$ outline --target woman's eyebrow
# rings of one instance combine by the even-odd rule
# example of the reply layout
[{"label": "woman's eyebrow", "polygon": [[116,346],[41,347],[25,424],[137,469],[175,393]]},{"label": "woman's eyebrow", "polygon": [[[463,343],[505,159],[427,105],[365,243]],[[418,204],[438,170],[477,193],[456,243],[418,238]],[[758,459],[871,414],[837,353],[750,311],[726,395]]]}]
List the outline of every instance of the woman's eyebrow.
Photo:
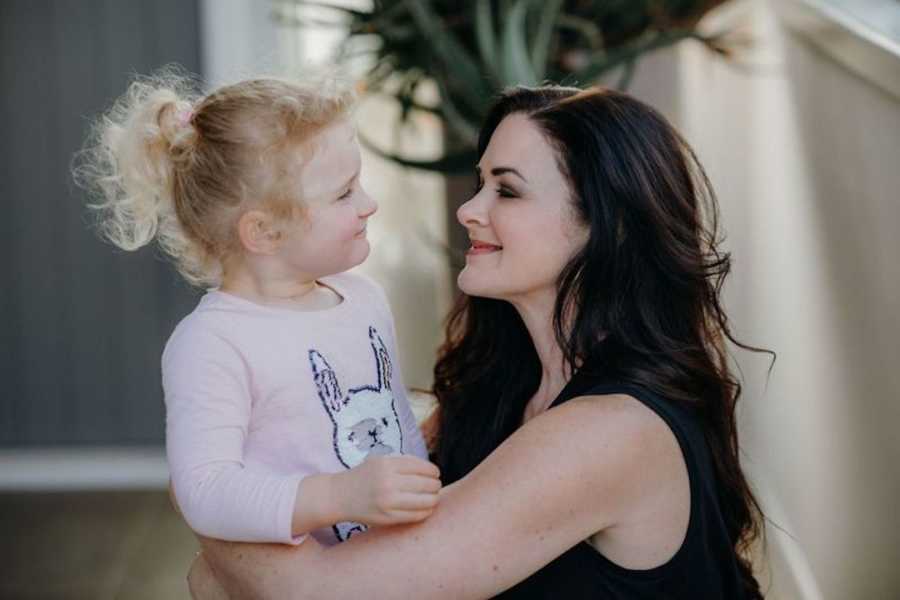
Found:
[{"label": "woman's eyebrow", "polygon": [[[526,183],[528,183],[526,178],[519,172],[515,169],[511,167],[495,167],[490,171],[493,176],[499,176],[507,173],[511,173],[517,176],[521,179]],[[481,172],[481,168],[478,166],[476,166],[476,171],[480,176]]]}]

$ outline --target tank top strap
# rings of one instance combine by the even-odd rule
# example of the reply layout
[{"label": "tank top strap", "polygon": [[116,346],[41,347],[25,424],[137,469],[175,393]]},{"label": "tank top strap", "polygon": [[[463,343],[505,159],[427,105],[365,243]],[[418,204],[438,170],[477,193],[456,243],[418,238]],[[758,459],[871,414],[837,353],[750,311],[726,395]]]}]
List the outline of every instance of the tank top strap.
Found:
[{"label": "tank top strap", "polygon": [[645,570],[630,570],[611,561],[585,541],[578,543],[531,576],[496,597],[505,600],[549,600],[559,598],[570,600],[656,600],[663,597],[678,600],[696,599],[739,600],[745,598],[733,554],[733,547],[718,504],[714,470],[699,415],[690,407],[664,397],[640,385],[605,379],[593,373],[578,371],[570,380],[550,406],[557,406],[574,398],[593,395],[624,394],[631,396],[659,415],[674,434],[679,445],[687,468],[691,497],[688,528],[681,546],[669,560],[660,566]]},{"label": "tank top strap", "polygon": [[[551,409],[576,397],[595,395],[625,394],[635,398],[659,416],[669,426],[680,445],[687,461],[704,456],[705,442],[698,420],[699,416],[693,408],[664,398],[643,386],[631,383],[605,380],[598,376],[577,372],[550,405]],[[696,464],[687,466],[704,467],[707,465]]]},{"label": "tank top strap", "polygon": [[[688,526],[684,541],[672,558],[661,566],[649,570],[633,571],[620,567],[595,551],[596,557],[611,570],[644,577],[657,576],[674,567],[687,556],[693,554],[693,546],[699,542],[703,517],[712,489],[702,483],[711,480],[711,465],[702,431],[693,410],[688,407],[663,398],[642,386],[626,382],[604,381],[597,377],[583,374],[576,375],[551,406],[558,405],[577,397],[600,395],[623,394],[634,398],[646,406],[660,417],[670,429],[678,442],[688,474],[690,493],[690,513]],[[582,547],[590,547],[584,542]]]}]

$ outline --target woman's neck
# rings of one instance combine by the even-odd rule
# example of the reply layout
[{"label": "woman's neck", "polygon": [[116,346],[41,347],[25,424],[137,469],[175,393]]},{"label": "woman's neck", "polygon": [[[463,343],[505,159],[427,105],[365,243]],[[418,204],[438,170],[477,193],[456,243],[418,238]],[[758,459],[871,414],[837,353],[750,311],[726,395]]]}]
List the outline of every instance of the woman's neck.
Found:
[{"label": "woman's neck", "polygon": [[529,401],[526,407],[523,422],[545,411],[562,390],[571,377],[571,368],[565,360],[562,349],[557,341],[553,325],[553,312],[555,297],[548,296],[544,298],[535,298],[512,302],[519,313],[529,333],[540,361],[542,370],[541,379],[537,392]]}]

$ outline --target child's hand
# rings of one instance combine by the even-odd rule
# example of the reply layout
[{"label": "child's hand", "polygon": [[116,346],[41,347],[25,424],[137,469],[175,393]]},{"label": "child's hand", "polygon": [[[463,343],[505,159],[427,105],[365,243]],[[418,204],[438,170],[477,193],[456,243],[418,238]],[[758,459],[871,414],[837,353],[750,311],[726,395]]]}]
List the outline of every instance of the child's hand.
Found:
[{"label": "child's hand", "polygon": [[335,496],[344,520],[355,521],[370,525],[387,525],[422,521],[430,515],[436,507],[441,486],[439,469],[433,463],[411,456],[379,456],[369,458],[357,467],[336,475]]}]

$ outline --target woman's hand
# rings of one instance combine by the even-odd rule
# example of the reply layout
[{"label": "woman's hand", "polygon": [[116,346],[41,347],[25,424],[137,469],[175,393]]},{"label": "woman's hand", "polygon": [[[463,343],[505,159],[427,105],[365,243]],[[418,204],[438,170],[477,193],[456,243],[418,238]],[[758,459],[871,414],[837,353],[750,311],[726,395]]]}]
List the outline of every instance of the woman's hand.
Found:
[{"label": "woman's hand", "polygon": [[433,464],[413,456],[372,457],[350,470],[334,475],[334,496],[342,520],[356,521],[370,525],[392,525],[422,521],[431,515],[437,505],[441,486],[439,469]]}]

